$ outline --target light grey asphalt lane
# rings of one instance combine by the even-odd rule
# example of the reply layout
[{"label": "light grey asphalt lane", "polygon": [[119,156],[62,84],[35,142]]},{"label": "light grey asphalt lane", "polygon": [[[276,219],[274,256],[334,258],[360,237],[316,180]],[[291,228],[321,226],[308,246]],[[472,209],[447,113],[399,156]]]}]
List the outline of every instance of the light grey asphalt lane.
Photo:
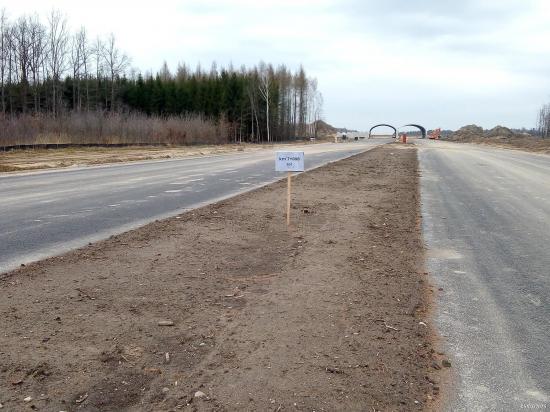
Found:
[{"label": "light grey asphalt lane", "polygon": [[[261,186],[281,178],[281,174],[274,171],[274,149],[209,157],[143,162],[60,170],[26,174],[0,176],[0,274],[23,264],[60,253],[167,216]],[[332,144],[306,145],[295,150],[305,150],[306,168],[310,169],[335,160],[341,159],[390,141],[390,139],[373,139],[366,141]],[[279,150],[294,150],[288,147]]]},{"label": "light grey asphalt lane", "polygon": [[438,286],[444,289],[439,298],[436,319],[453,358],[457,378],[456,393],[450,405],[450,410],[473,411],[489,410],[508,411],[526,409],[550,409],[550,157],[516,151],[435,141],[417,141],[422,176],[421,181],[424,236],[429,250],[428,267]]}]

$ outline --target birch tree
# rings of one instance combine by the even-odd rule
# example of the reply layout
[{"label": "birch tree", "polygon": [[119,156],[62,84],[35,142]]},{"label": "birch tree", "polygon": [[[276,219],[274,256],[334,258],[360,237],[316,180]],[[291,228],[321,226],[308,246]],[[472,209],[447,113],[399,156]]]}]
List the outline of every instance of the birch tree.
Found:
[{"label": "birch tree", "polygon": [[251,112],[251,141],[261,140],[261,134],[259,124],[258,114],[259,110],[258,97],[259,84],[258,79],[259,77],[257,69],[247,74],[246,69],[242,66],[241,71],[242,76],[247,76],[247,95],[249,99],[249,103]]},{"label": "birch tree", "polygon": [[270,127],[270,100],[271,78],[271,74],[268,66],[267,66],[262,61],[259,66],[259,90],[261,95],[265,102],[266,114],[266,124],[267,138],[267,142],[271,142]]},{"label": "birch tree", "polygon": [[298,105],[298,132],[300,136],[304,136],[306,132],[307,114],[307,105],[308,83],[304,68],[301,65],[299,71],[297,75],[295,86],[297,89]]}]

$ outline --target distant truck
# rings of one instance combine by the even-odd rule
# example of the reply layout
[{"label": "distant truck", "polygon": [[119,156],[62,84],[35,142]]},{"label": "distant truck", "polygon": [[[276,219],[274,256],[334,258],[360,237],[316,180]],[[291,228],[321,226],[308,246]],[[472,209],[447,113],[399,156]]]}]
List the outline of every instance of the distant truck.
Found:
[{"label": "distant truck", "polygon": [[439,140],[441,137],[441,128],[437,128],[437,129],[432,130],[429,135],[429,139],[434,140]]}]

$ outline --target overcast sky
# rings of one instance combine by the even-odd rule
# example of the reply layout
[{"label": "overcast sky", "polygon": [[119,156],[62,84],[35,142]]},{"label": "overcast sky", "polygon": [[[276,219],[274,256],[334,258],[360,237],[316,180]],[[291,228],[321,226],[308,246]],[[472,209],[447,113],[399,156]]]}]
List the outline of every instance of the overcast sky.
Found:
[{"label": "overcast sky", "polygon": [[6,8],[11,17],[36,12],[44,17],[54,7],[65,13],[72,29],[84,25],[92,36],[114,33],[120,46],[132,59],[133,66],[143,71],[159,69],[165,59],[173,70],[179,61],[195,66],[199,62],[207,69],[214,60],[220,65],[252,65],[261,60],[296,68],[302,63],[309,74],[317,78],[324,97],[324,117],[330,124],[363,130],[378,122],[400,125],[412,122],[423,124],[428,128],[442,127],[454,129],[466,124],[475,123],[487,128],[500,124],[511,127],[533,127],[539,106],[550,100],[550,0],[227,0],[85,1],[67,0],[0,0],[0,8]]}]

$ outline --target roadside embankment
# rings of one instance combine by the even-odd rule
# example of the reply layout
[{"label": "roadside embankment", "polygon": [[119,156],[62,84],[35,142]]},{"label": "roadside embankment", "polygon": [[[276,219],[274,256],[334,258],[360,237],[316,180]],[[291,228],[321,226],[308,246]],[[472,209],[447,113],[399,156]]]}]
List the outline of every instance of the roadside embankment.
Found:
[{"label": "roadside embankment", "polygon": [[513,132],[511,129],[501,126],[497,126],[492,129],[485,131],[481,127],[474,125],[469,125],[461,128],[449,136],[447,140],[463,143],[471,143],[482,144],[495,147],[550,154],[550,139],[545,139],[525,134]]},{"label": "roadside embankment", "polygon": [[287,230],[284,213],[286,188],[284,181],[105,240],[62,256],[29,265],[0,278],[0,401],[7,410],[84,410],[88,411],[153,410],[307,410],[311,411],[426,410],[438,400],[441,358],[435,350],[429,311],[431,288],[423,267],[424,255],[420,224],[417,157],[415,147],[392,144],[298,175],[294,180],[293,226]]},{"label": "roadside embankment", "polygon": [[213,155],[243,151],[259,150],[266,147],[265,145],[243,144],[229,144],[225,145],[168,146],[134,146],[112,147],[67,147],[47,149],[28,149],[22,150],[0,151],[0,172],[9,172],[78,166],[85,166],[124,162],[177,158],[192,156]]}]

